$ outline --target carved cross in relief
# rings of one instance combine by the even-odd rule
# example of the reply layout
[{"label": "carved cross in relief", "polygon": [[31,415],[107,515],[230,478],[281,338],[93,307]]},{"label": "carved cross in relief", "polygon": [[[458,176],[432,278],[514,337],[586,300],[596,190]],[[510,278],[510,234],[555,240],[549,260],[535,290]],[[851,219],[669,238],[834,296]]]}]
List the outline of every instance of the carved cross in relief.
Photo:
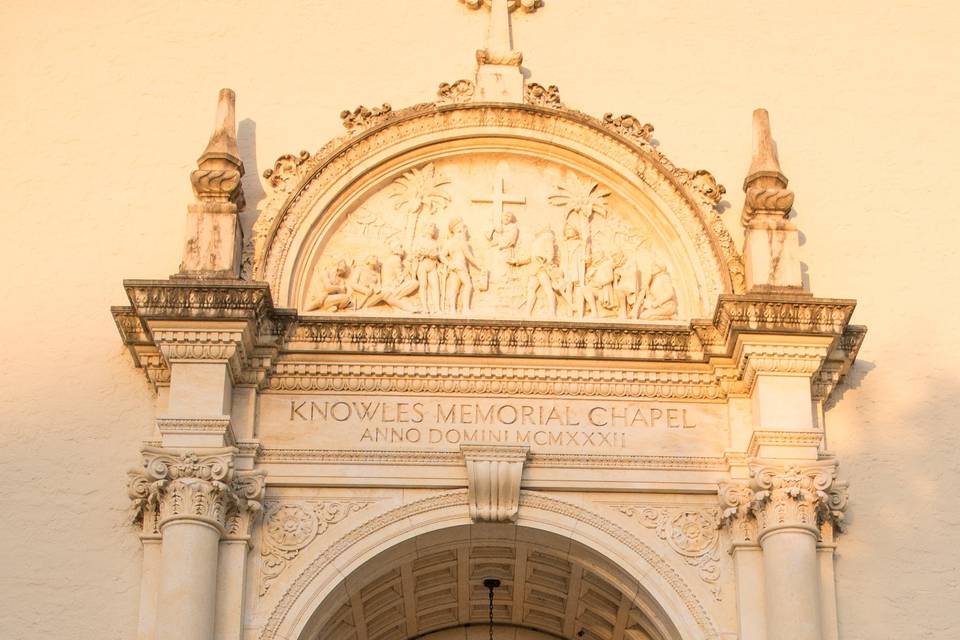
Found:
[{"label": "carved cross in relief", "polygon": [[493,204],[492,216],[493,226],[499,229],[501,225],[501,221],[505,210],[504,208],[506,204],[526,204],[526,200],[525,196],[519,195],[510,195],[505,192],[505,184],[504,175],[506,172],[504,167],[498,167],[494,182],[493,193],[489,196],[480,196],[472,198],[471,202],[478,204]]}]

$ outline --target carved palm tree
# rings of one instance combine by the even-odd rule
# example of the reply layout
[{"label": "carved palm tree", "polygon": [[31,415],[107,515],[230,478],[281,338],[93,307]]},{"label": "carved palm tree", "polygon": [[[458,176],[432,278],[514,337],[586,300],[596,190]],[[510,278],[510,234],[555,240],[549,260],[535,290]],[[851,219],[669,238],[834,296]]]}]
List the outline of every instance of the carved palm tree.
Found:
[{"label": "carved palm tree", "polygon": [[411,250],[415,239],[418,223],[422,214],[432,215],[446,206],[452,198],[442,187],[450,183],[450,179],[437,171],[433,163],[429,163],[421,168],[412,170],[404,174],[394,182],[390,197],[395,199],[395,208],[405,214],[405,226],[404,237],[407,249]]},{"label": "carved palm tree", "polygon": [[607,202],[610,192],[602,189],[598,183],[588,180],[582,181],[574,175],[570,175],[563,184],[557,186],[555,192],[548,198],[551,204],[562,207],[566,210],[566,222],[573,216],[578,218],[580,234],[589,249],[592,237],[590,225],[595,215],[606,219],[608,213]]}]

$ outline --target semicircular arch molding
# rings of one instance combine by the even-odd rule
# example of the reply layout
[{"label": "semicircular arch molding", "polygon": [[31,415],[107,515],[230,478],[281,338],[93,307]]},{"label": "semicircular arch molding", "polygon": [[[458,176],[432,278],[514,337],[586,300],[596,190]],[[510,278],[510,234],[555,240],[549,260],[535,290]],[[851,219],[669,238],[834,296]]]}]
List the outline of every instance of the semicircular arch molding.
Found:
[{"label": "semicircular arch molding", "polygon": [[[696,593],[671,564],[633,533],[610,521],[577,505],[535,492],[522,491],[517,527],[590,550],[599,561],[595,566],[606,582],[617,585],[621,592],[634,594],[633,604],[647,620],[659,620],[656,632],[666,640],[715,638],[718,632],[717,627]],[[472,525],[467,513],[467,494],[464,489],[431,496],[397,507],[360,525],[322,551],[290,582],[265,621],[259,640],[313,640],[323,625],[328,623],[338,602],[347,600],[349,576],[378,573],[383,569],[382,563],[370,561],[401,545],[415,545],[415,539]]]},{"label": "semicircular arch molding", "polygon": [[[357,252],[375,249],[390,254],[389,244],[397,240],[410,262],[428,215],[412,231],[390,191],[403,176],[429,168],[459,182],[439,189],[448,195],[441,214],[431,219],[447,233],[446,225],[467,212],[473,243],[488,258],[493,292],[501,269],[492,229],[498,226],[495,209],[477,205],[470,197],[490,190],[505,165],[508,178],[522,181],[527,203],[511,207],[523,229],[520,238],[506,262],[514,266],[532,261],[539,231],[548,226],[555,237],[559,264],[570,210],[551,198],[564,183],[597,184],[597,190],[608,194],[603,203],[610,215],[596,225],[586,224],[583,237],[595,246],[593,259],[615,261],[618,250],[628,256],[649,252],[671,272],[678,302],[677,320],[711,314],[718,295],[743,291],[743,263],[717,211],[718,187],[709,174],[679,169],[647,142],[626,136],[579,112],[518,105],[469,104],[448,108],[425,105],[394,114],[392,119],[359,133],[332,142],[316,156],[284,157],[270,177],[275,189],[254,227],[253,278],[268,281],[279,304],[308,310],[322,271],[343,258],[358,260]],[[527,270],[504,267],[519,284],[517,296],[523,297]],[[378,235],[343,242],[348,226],[357,235],[376,227]],[[478,215],[490,219],[489,228],[479,228]],[[372,305],[353,311],[373,312]],[[377,269],[388,267],[382,257]],[[491,301],[504,291],[488,294]]]}]

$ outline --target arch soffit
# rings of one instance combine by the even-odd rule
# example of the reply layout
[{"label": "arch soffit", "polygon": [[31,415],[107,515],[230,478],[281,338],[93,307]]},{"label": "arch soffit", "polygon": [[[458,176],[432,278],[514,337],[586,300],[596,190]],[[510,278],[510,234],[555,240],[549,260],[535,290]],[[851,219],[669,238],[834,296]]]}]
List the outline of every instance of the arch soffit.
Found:
[{"label": "arch soffit", "polygon": [[389,112],[368,129],[332,140],[315,155],[303,152],[298,156],[282,156],[266,174],[272,190],[254,226],[253,237],[247,248],[254,279],[267,281],[280,305],[290,305],[293,274],[311,229],[342,213],[339,201],[345,193],[362,190],[367,181],[384,179],[379,170],[396,158],[435,154],[437,145],[468,139],[498,138],[503,146],[515,145],[519,151],[528,144],[545,144],[600,164],[621,179],[641,189],[672,224],[676,233],[695,254],[706,297],[721,293],[743,293],[743,262],[716,206],[725,191],[707,171],[691,171],[677,167],[649,142],[649,132],[640,135],[617,119],[608,116],[602,121],[572,110],[529,105],[477,103],[443,106],[428,103],[397,112]]},{"label": "arch soffit", "polygon": [[[371,519],[356,527],[321,552],[290,582],[266,619],[258,640],[298,640],[309,627],[316,612],[331,594],[342,588],[347,577],[380,553],[423,534],[467,524],[467,490],[455,490],[421,499],[395,508]],[[669,562],[631,532],[601,516],[574,504],[531,491],[521,491],[519,526],[549,532],[589,547],[612,563],[638,584],[664,612],[681,637],[706,639],[716,637],[718,629],[699,597]]]}]

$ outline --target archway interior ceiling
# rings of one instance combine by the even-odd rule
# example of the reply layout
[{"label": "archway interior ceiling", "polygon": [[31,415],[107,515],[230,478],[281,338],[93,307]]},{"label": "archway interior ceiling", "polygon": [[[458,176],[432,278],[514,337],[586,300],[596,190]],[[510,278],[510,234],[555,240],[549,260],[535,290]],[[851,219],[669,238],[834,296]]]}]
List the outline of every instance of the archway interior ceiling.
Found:
[{"label": "archway interior ceiling", "polygon": [[675,637],[665,617],[637,583],[610,561],[585,546],[550,533],[506,525],[486,528],[483,536],[471,538],[468,526],[424,535],[419,539],[380,554],[344,580],[345,590],[329,597],[318,610],[312,631],[302,640],[406,640],[428,636],[432,632],[469,626],[487,628],[489,599],[483,580],[494,577],[502,582],[494,592],[494,621],[505,629],[514,628],[535,630],[563,640],[665,640]]}]

